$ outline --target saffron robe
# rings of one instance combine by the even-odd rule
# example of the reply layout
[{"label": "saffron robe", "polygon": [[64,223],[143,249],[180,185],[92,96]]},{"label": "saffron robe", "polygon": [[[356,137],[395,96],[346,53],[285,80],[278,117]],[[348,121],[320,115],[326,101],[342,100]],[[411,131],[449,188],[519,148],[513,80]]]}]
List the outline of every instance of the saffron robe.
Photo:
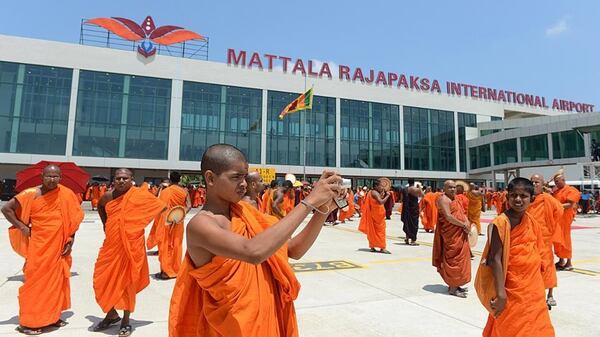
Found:
[{"label": "saffron robe", "polygon": [[556,254],[559,258],[568,259],[572,258],[571,225],[577,213],[577,209],[581,194],[577,189],[571,186],[565,185],[564,187],[554,192],[554,197],[562,204],[569,202],[574,204],[573,208],[564,209],[563,214],[557,221],[559,225],[559,229],[555,233],[554,242],[554,247]]},{"label": "saffron robe", "polygon": [[436,225],[438,221],[438,211],[436,203],[438,198],[442,195],[438,192],[429,192],[424,195],[420,202],[421,216],[421,221],[425,230],[435,230]]},{"label": "saffron robe", "polygon": [[[171,300],[169,318],[169,337],[214,337],[218,336],[237,337],[256,337],[271,336],[292,337],[299,336],[293,300],[297,298],[300,286],[288,261],[287,243],[263,263],[256,265],[220,256],[214,256],[211,262],[196,268],[187,253],[175,285]],[[276,218],[264,214],[243,201],[231,206],[231,231],[247,238],[252,238],[276,222]]]},{"label": "saffron robe", "polygon": [[151,194],[132,186],[126,193],[108,202],[105,206],[107,217],[105,228],[105,238],[96,260],[93,277],[93,286],[96,300],[103,312],[107,312],[114,308],[120,310],[134,311],[136,294],[145,288],[149,283],[149,272],[144,241],[144,230],[153,218],[165,210],[166,204]]},{"label": "saffron robe", "polygon": [[[170,225],[166,223],[166,218],[167,212],[163,212],[156,217],[154,224],[157,228],[157,233],[160,232],[158,241],[159,251],[159,259],[161,271],[165,273],[172,278],[177,276],[182,260],[182,244],[184,233],[184,218],[181,222]],[[168,208],[170,209],[176,206],[181,206],[186,208],[187,192],[184,188],[176,185],[172,185],[162,191],[159,199],[166,203]]]},{"label": "saffron robe", "polygon": [[541,193],[535,197],[528,210],[528,211],[540,226],[544,244],[541,250],[542,262],[544,269],[543,276],[545,288],[549,289],[557,286],[556,268],[554,263],[553,244],[553,237],[556,231],[560,228],[557,220],[561,218],[563,213],[563,208],[559,201],[547,193]]},{"label": "saffron robe", "polygon": [[478,234],[481,233],[481,224],[480,219],[481,215],[481,211],[483,204],[482,196],[478,196],[473,193],[469,191],[466,194],[468,201],[468,210],[467,215],[470,222],[476,226]]},{"label": "saffron robe", "polygon": [[385,211],[385,207],[381,204],[372,196],[372,191],[368,192],[363,205],[361,219],[359,225],[359,230],[367,235],[367,240],[368,238],[370,248],[379,248],[386,249],[386,232]]},{"label": "saffron robe", "polygon": [[355,211],[354,199],[354,195],[352,191],[348,191],[346,198],[348,205],[348,209],[345,211],[340,209],[339,212],[339,219],[340,221],[344,221],[350,218],[354,215]]},{"label": "saffron robe", "polygon": [[20,221],[31,226],[31,235],[29,239],[14,227],[11,239],[17,239],[20,243],[21,253],[26,259],[24,270],[24,283],[19,289],[19,324],[31,328],[41,328],[57,322],[60,318],[61,312],[70,308],[70,270],[72,263],[71,255],[61,256],[65,245],[75,233],[84,217],[84,213],[77,197],[69,188],[59,185],[56,189],[52,190],[41,196],[36,196],[37,188],[26,189],[15,197],[19,204],[18,216]]}]

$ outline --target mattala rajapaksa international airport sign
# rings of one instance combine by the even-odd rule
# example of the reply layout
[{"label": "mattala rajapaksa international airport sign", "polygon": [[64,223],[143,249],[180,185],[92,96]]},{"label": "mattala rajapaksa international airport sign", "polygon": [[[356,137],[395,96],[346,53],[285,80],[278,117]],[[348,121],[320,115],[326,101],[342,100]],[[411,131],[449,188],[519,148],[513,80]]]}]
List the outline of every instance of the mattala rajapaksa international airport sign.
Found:
[{"label": "mattala rajapaksa international airport sign", "polygon": [[[434,93],[442,93],[442,89],[447,95],[471,97],[498,102],[523,105],[532,107],[549,108],[545,97],[541,96],[462,83],[446,81],[443,89],[438,80],[430,78],[371,69],[366,73],[359,67],[353,68],[349,66],[339,64],[334,70],[337,74],[338,80],[345,81],[359,82],[364,84]],[[333,71],[327,62],[318,62],[311,60],[307,61],[279,55],[252,53],[242,50],[237,51],[230,48],[227,52],[227,61],[228,65],[272,71],[280,68],[285,73],[299,74],[312,77],[334,79]],[[595,105],[554,98],[550,109],[572,112],[592,112]]]}]

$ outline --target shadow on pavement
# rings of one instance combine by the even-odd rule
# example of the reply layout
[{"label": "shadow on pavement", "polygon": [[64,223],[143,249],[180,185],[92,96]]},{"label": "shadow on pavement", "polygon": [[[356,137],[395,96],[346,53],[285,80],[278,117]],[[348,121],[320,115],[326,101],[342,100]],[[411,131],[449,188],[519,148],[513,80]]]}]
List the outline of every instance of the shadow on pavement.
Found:
[{"label": "shadow on pavement", "polygon": [[19,325],[19,318],[18,316],[14,316],[8,320],[0,321],[0,325]]},{"label": "shadow on pavement", "polygon": [[434,284],[430,285],[424,285],[422,289],[429,292],[434,293],[447,294],[448,292],[448,287],[444,285],[438,284]]},{"label": "shadow on pavement", "polygon": [[[129,323],[132,327],[134,332],[137,327],[145,326],[154,323],[153,321],[148,321],[138,320],[130,318],[130,323]],[[120,322],[118,322],[106,329],[98,332],[103,333],[107,335],[113,335],[118,334],[120,327]],[[93,324],[88,328],[88,331],[93,331],[93,327],[97,325],[101,321],[103,320],[103,317],[99,317],[91,315],[88,315],[84,317]]]}]

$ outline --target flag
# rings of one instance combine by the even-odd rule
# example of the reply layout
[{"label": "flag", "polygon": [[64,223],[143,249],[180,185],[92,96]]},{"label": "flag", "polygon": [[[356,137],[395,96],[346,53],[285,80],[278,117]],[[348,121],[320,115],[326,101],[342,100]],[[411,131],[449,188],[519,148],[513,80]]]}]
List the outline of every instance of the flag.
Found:
[{"label": "flag", "polygon": [[312,109],[313,91],[313,87],[293,101],[286,106],[281,112],[278,119],[283,119],[287,114],[307,109]]}]

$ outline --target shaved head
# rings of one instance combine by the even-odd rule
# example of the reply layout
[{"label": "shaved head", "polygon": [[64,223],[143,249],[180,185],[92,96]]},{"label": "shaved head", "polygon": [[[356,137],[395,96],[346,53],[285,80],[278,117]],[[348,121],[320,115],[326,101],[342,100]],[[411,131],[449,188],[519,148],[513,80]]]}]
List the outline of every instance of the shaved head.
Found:
[{"label": "shaved head", "polygon": [[250,195],[252,196],[260,194],[265,188],[261,175],[258,172],[254,171],[248,173],[245,178],[247,185],[246,195]]},{"label": "shaved head", "polygon": [[245,179],[248,184],[253,183],[259,182],[261,179],[261,177],[259,173],[255,171],[251,172],[249,172]]},{"label": "shaved head", "polygon": [[43,190],[51,190],[55,189],[58,185],[61,179],[61,171],[58,166],[54,164],[50,164],[45,167],[42,172],[42,186]]},{"label": "shaved head", "polygon": [[207,148],[202,157],[201,162],[201,170],[203,177],[207,171],[211,171],[217,175],[221,174],[229,169],[234,162],[242,162],[247,163],[247,160],[244,154],[236,147],[228,144],[216,144]]},{"label": "shaved head", "polygon": [[51,172],[54,173],[58,173],[59,175],[61,174],[61,170],[60,169],[57,165],[53,164],[48,164],[43,170],[42,175],[45,175]]},{"label": "shaved head", "polygon": [[445,189],[451,186],[451,185],[455,185],[455,181],[453,180],[446,180],[444,183],[444,189]]},{"label": "shaved head", "polygon": [[133,173],[130,169],[124,168],[120,168],[116,170],[115,171],[115,176],[119,174],[120,173],[126,174],[130,177],[133,177]]},{"label": "shaved head", "polygon": [[443,188],[444,194],[453,200],[456,194],[456,184],[454,180],[447,180],[444,182],[444,186]]},{"label": "shaved head", "polygon": [[543,188],[545,183],[544,178],[543,176],[538,174],[533,174],[530,179],[534,186],[534,194],[537,195],[542,193],[543,192]]}]

